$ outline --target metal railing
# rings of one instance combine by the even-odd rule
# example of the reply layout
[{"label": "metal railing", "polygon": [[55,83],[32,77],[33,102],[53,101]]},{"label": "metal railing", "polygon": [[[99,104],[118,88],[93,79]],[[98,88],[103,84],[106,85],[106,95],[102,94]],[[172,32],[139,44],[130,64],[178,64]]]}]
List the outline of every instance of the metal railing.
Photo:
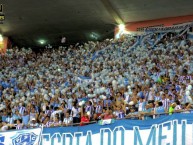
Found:
[{"label": "metal railing", "polygon": [[[131,121],[134,117],[137,120],[147,120],[145,119],[141,119],[141,117],[145,117],[150,116],[153,118],[151,119],[160,118],[155,116],[166,115],[171,115],[177,113],[191,113],[192,110],[193,112],[193,109],[188,109],[190,110],[179,110],[171,112],[157,113],[140,113],[139,111],[139,114],[134,114],[130,116],[125,116],[124,118],[116,119],[118,118],[113,118],[111,119],[118,120],[123,120],[127,119],[125,120],[131,119]],[[58,126],[56,126],[46,127],[41,124],[37,127],[49,128],[64,127],[70,127],[74,126],[75,127],[79,127],[77,128],[81,127],[81,124],[86,125],[98,123],[98,121],[92,121],[88,122],[84,122],[76,123],[72,123],[68,125],[67,126],[62,124]],[[33,127],[28,127],[30,128],[24,128],[26,129],[30,129]],[[12,129],[10,130],[14,130],[16,129]],[[20,129],[23,130],[25,129]],[[103,120],[102,118],[101,120]]]}]

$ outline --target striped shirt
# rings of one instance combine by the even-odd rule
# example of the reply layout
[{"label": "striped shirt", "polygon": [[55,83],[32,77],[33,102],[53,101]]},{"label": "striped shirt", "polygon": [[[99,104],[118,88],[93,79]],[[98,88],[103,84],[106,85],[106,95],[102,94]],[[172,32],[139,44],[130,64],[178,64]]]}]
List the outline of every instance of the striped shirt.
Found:
[{"label": "striped shirt", "polygon": [[90,115],[94,114],[93,113],[93,109],[94,111],[93,106],[87,106],[85,110],[86,112],[90,112]]},{"label": "striped shirt", "polygon": [[39,124],[37,123],[30,123],[30,128],[34,128],[39,126]]},{"label": "striped shirt", "polygon": [[20,124],[16,125],[16,130],[24,129],[23,128],[23,124]]},{"label": "striped shirt", "polygon": [[47,125],[43,125],[46,127],[50,127],[53,123],[52,121],[48,121],[46,124]]},{"label": "striped shirt", "polygon": [[63,123],[68,124],[72,122],[73,120],[73,118],[71,117],[67,117],[69,118],[64,118]]},{"label": "striped shirt", "polygon": [[92,110],[92,106],[86,106],[86,107],[85,111],[88,112],[89,110],[90,114]]},{"label": "striped shirt", "polygon": [[59,126],[63,123],[60,121],[56,122],[53,122],[52,125],[55,126]]},{"label": "striped shirt", "polygon": [[96,110],[95,108],[95,113],[100,114],[98,113],[102,113],[102,106],[101,105],[97,105]]},{"label": "striped shirt", "polygon": [[160,101],[161,99],[161,97],[159,96],[154,96],[154,100],[156,101]]},{"label": "striped shirt", "polygon": [[14,123],[14,119],[11,117],[7,117],[6,120],[7,123],[12,124]]},{"label": "striped shirt", "polygon": [[188,80],[192,80],[192,77],[190,76],[179,76],[179,82],[187,83],[185,82]]},{"label": "striped shirt", "polygon": [[119,111],[121,112],[118,112],[117,118],[121,119],[125,117],[125,113],[123,111]]},{"label": "striped shirt", "polygon": [[145,110],[145,106],[146,102],[138,102],[138,111],[144,111]]},{"label": "striped shirt", "polygon": [[167,111],[169,109],[171,102],[169,99],[163,99],[165,100],[161,100],[163,104],[163,106]]},{"label": "striped shirt", "polygon": [[45,113],[47,116],[51,116],[52,112],[50,110],[46,110]]},{"label": "striped shirt", "polygon": [[22,107],[19,108],[19,112],[22,116],[23,115],[25,110],[26,110],[26,108],[22,106]]}]

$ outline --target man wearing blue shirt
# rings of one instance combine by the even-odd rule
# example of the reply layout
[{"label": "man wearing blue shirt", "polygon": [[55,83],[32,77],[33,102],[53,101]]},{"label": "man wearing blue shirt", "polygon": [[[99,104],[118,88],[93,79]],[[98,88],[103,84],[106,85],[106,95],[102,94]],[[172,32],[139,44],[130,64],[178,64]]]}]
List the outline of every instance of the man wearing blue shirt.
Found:
[{"label": "man wearing blue shirt", "polygon": [[153,104],[151,103],[149,104],[147,104],[145,108],[146,108],[142,113],[143,116],[144,114],[144,120],[148,120],[153,119],[152,115],[153,113],[153,109],[151,104]]},{"label": "man wearing blue shirt", "polygon": [[164,114],[165,112],[165,108],[163,107],[163,103],[162,102],[158,102],[157,106],[155,106],[155,108],[154,113],[157,114],[161,114],[159,115],[154,116],[157,118],[161,116],[162,116],[166,115]]},{"label": "man wearing blue shirt", "polygon": [[24,113],[22,117],[22,121],[25,126],[27,126],[29,122],[30,117],[28,113],[25,111],[24,112]]},{"label": "man wearing blue shirt", "polygon": [[21,117],[18,110],[17,111],[16,109],[15,114],[14,113],[12,117],[14,121],[20,119],[21,119]]},{"label": "man wearing blue shirt", "polygon": [[2,118],[2,122],[6,122],[7,114],[7,112],[3,112]]}]

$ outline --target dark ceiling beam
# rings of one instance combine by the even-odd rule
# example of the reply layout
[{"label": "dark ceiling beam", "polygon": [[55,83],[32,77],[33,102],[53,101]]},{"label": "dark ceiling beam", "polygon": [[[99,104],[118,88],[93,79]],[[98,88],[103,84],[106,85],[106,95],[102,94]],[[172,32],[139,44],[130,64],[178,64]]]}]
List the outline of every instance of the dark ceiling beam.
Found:
[{"label": "dark ceiling beam", "polygon": [[116,22],[118,24],[123,24],[124,22],[120,15],[119,14],[113,6],[109,0],[101,0],[101,1],[109,13],[113,18]]}]

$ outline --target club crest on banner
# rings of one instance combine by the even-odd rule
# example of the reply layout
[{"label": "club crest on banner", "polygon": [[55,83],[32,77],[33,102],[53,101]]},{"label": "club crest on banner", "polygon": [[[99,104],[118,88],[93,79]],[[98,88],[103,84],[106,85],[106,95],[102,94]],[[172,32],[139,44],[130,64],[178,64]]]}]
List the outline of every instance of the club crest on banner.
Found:
[{"label": "club crest on banner", "polygon": [[35,142],[38,136],[39,135],[37,135],[32,132],[33,133],[26,133],[20,134],[15,138],[12,140],[13,145],[34,145]]}]

